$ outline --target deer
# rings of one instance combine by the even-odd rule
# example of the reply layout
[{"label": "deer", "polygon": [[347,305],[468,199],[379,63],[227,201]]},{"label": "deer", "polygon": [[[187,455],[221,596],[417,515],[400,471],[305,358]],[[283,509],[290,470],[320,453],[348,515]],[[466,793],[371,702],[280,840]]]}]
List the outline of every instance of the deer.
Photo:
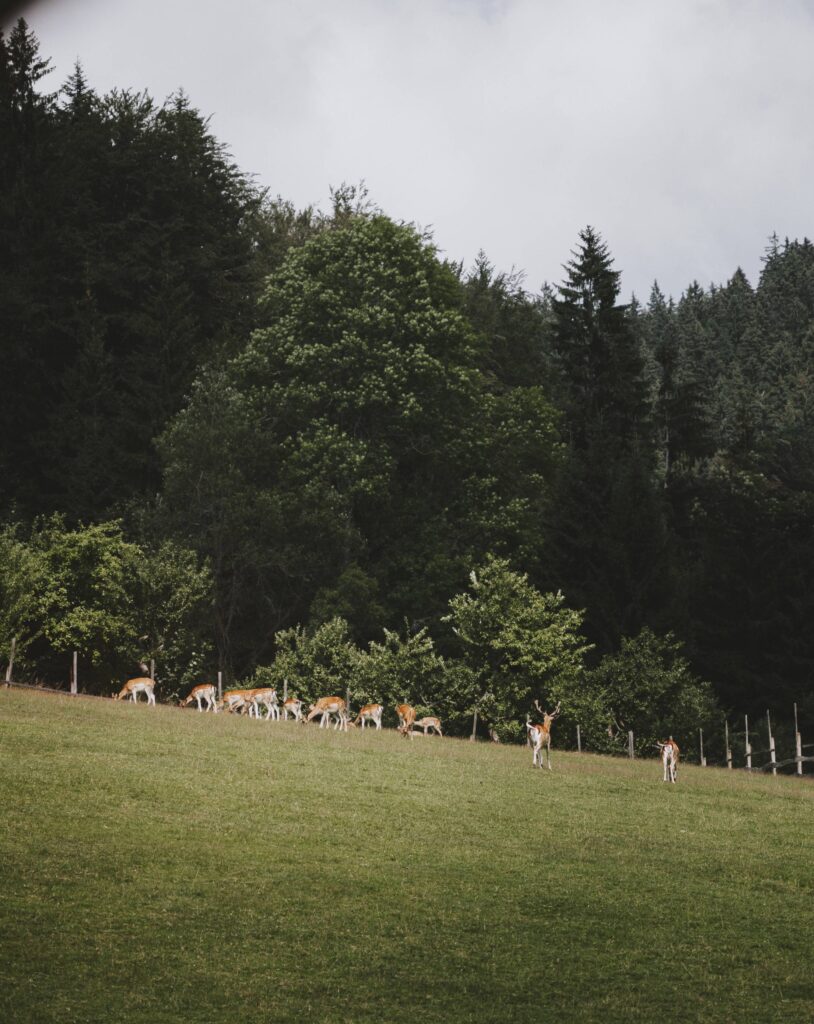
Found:
[{"label": "deer", "polygon": [[223,710],[227,710],[231,712],[246,710],[247,704],[253,691],[249,689],[227,691],[224,695],[218,706]]},{"label": "deer", "polygon": [[363,731],[367,722],[371,722],[375,726],[376,730],[381,730],[382,726],[383,705],[376,703],[363,705],[352,725],[356,726],[360,724]]},{"label": "deer", "polygon": [[305,721],[310,723],[316,716],[321,716],[320,727],[329,727],[330,717],[336,714],[337,720],[334,729],[341,728],[347,731],[348,723],[347,707],[344,699],[337,696],[321,698],[309,706],[309,711]]},{"label": "deer", "polygon": [[526,717],[526,729],[533,748],[533,766],[543,768],[542,748],[545,747],[546,751],[548,770],[552,769],[550,756],[551,740],[550,730],[553,722],[560,714],[560,703],[558,702],[554,710],[549,713],[542,708],[536,699],[533,704],[543,717],[543,724],[532,724],[528,715]]},{"label": "deer", "polygon": [[415,708],[406,703],[397,705],[395,709],[399,720],[399,730],[403,736],[412,735],[412,728],[416,718],[416,713]]},{"label": "deer", "polygon": [[415,721],[413,727],[414,730],[422,728],[425,736],[428,734],[428,730],[431,730],[439,736],[443,736],[440,719],[434,716],[427,716],[423,718]]},{"label": "deer", "polygon": [[266,708],[267,714],[267,720],[279,720],[280,714],[276,689],[272,687],[258,688],[250,691],[247,700],[249,716],[260,717],[260,706],[262,705]]},{"label": "deer", "polygon": [[283,716],[284,720],[288,720],[289,714],[293,717],[295,721],[302,721],[302,700],[292,697],[285,700],[283,704]]},{"label": "deer", "polygon": [[215,686],[211,682],[194,686],[185,700],[179,702],[179,707],[185,707],[190,704],[193,700],[197,702],[198,712],[204,711],[203,704],[205,702],[207,711],[211,710],[217,713],[217,703],[215,698],[216,690]]},{"label": "deer", "polygon": [[155,701],[154,688],[155,684],[154,680],[148,677],[140,677],[126,681],[124,685],[118,694],[114,694],[114,699],[119,700],[130,698],[134,703],[138,703],[138,693],[145,692],[148,705],[155,705]]},{"label": "deer", "polygon": [[659,742],[655,745],[660,749],[662,755],[663,771],[663,781],[668,782],[675,783],[677,776],[677,768],[680,752],[678,745],[671,735],[668,740],[664,742]]}]

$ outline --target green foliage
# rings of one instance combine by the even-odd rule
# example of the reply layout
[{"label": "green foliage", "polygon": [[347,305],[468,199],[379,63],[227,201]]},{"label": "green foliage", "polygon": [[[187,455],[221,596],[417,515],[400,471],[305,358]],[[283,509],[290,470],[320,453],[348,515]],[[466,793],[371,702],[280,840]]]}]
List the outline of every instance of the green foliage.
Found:
[{"label": "green foliage", "polygon": [[479,373],[480,346],[459,308],[459,282],[422,235],[381,215],[340,206],[336,224],[289,251],[265,290],[263,315],[269,325],[254,333],[244,351],[219,370],[203,376],[186,410],[176,419],[161,444],[165,460],[165,511],[173,527],[211,558],[215,570],[220,651],[227,663],[250,666],[270,654],[268,625],[276,631],[294,622],[321,621],[340,613],[362,643],[405,618],[425,622],[441,612],[465,564],[490,548],[521,548],[533,561],[539,554],[539,512],[557,456],[554,412],[538,387],[519,388],[507,395],[492,395]]},{"label": "green foliage", "polygon": [[345,696],[347,690],[354,686],[362,655],[351,639],[347,622],[337,617],[313,629],[296,626],[280,632],[276,636],[277,655],[273,663],[257,671],[253,677],[257,685],[274,685],[281,696],[287,679],[289,697],[298,697],[308,704],[327,696]]},{"label": "green foliage", "polygon": [[166,695],[182,684],[198,680],[209,651],[205,636],[207,604],[211,594],[211,576],[195,555],[167,541],[152,552],[126,539],[119,522],[108,522],[70,529],[60,517],[53,517],[36,526],[29,540],[21,540],[18,530],[6,529],[0,536],[0,625],[5,645],[17,637],[18,669],[54,680],[66,679],[70,652],[79,652],[82,689],[109,689],[111,683],[155,658],[159,685]]},{"label": "green foliage", "polygon": [[570,714],[577,712],[583,701],[583,658],[590,648],[580,636],[583,613],[567,608],[563,594],[541,594],[532,586],[527,577],[511,570],[509,562],[492,556],[470,575],[470,591],[453,596],[447,618],[460,642],[463,660],[476,680],[479,712],[503,736],[517,735],[517,724],[534,699],[562,702],[564,710]]},{"label": "green foliage", "polygon": [[605,656],[597,667],[587,674],[587,685],[607,716],[604,729],[597,729],[599,722],[595,719],[584,733],[592,750],[627,749],[627,730],[633,730],[636,750],[640,755],[652,755],[656,743],[672,735],[683,751],[697,750],[699,729],[720,726],[720,715],[710,684],[696,678],[682,652],[682,646],[671,633],[661,638],[647,628],[634,638],[624,638],[619,652]]}]

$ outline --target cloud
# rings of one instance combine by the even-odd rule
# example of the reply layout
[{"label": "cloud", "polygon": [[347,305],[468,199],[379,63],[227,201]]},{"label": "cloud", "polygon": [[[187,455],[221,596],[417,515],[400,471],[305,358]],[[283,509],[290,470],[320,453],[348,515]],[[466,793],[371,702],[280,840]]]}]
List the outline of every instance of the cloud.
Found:
[{"label": "cloud", "polygon": [[811,4],[789,0],[686,0],[682,4],[653,0],[351,0],[339,4],[321,0],[249,0],[229,5],[198,0],[194,18],[183,0],[62,0],[35,4],[27,16],[63,80],[78,55],[96,88],[145,87],[160,98],[182,85],[245,170],[256,173],[258,181],[300,205],[326,202],[330,185],[365,178],[375,201],[393,216],[433,226],[437,243],[452,258],[470,261],[481,247],[499,267],[525,269],[529,288],[558,279],[580,228],[589,222],[603,234],[623,274],[623,288],[646,298],[654,278],[676,295],[695,277],[704,284],[725,280],[740,264],[754,280],[768,234],[814,234],[814,197],[809,182],[814,146],[808,107],[814,88],[814,22]]}]

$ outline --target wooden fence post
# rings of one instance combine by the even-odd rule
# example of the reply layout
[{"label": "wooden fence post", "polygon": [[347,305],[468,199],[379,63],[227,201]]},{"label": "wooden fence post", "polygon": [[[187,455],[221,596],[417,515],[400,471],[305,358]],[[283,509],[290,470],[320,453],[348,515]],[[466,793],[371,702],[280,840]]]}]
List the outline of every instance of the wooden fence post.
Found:
[{"label": "wooden fence post", "polygon": [[12,676],[16,645],[16,637],[12,637],[11,646],[8,666],[6,671],[5,680],[8,685],[12,680]]},{"label": "wooden fence post", "polygon": [[704,754],[703,735],[703,730],[699,728],[700,755],[700,762],[701,766],[706,766],[707,762]]},{"label": "wooden fence post", "polygon": [[72,695],[76,695],[78,691],[78,652],[74,650],[72,663],[71,684],[70,691]]},{"label": "wooden fence post", "polygon": [[222,672],[220,669],[218,672],[218,700],[221,701],[223,697],[222,676]]},{"label": "wooden fence post", "polygon": [[751,751],[751,745],[749,741],[748,715],[745,715],[745,741],[746,763],[747,769],[751,770],[752,766]]},{"label": "wooden fence post", "polygon": [[795,701],[794,706],[795,738],[796,750],[796,771],[797,775],[802,776],[803,772],[802,751],[801,735],[798,726],[797,705]]},{"label": "wooden fence post", "polygon": [[473,724],[472,733],[470,737],[471,742],[476,742],[476,736],[478,717],[478,711],[476,706],[474,711],[473,720]]},{"label": "wooden fence post", "polygon": [[577,737],[577,742],[578,752],[582,753],[580,727],[578,723],[576,727]]},{"label": "wooden fence post", "polygon": [[727,769],[732,770],[733,768],[732,757],[732,753],[729,742],[728,725],[728,721],[725,720],[725,743],[726,763]]},{"label": "wooden fence post", "polygon": [[776,760],[775,741],[771,729],[770,711],[768,708],[766,713],[767,717],[767,723],[769,742],[770,761],[772,766],[772,774],[777,775]]},{"label": "wooden fence post", "polygon": [[283,695],[283,702],[284,706],[288,698],[288,681],[287,677],[284,678]]},{"label": "wooden fence post", "polygon": [[631,729],[628,733],[628,742],[629,758],[634,760],[634,734]]}]

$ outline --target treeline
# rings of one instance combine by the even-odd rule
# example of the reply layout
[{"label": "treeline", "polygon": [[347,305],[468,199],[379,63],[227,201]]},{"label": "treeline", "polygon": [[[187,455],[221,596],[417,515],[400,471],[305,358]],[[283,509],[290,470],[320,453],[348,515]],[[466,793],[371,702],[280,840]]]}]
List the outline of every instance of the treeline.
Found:
[{"label": "treeline", "polygon": [[[486,723],[507,730],[535,696],[562,699],[608,739],[642,715],[672,701],[700,721],[721,708],[788,711],[794,700],[814,719],[811,579],[814,571],[814,246],[772,238],[755,289],[739,270],[723,287],[690,286],[676,302],[654,287],[647,305],[620,303],[620,278],[606,244],[592,227],[581,231],[560,285],[533,295],[481,255],[472,269],[442,261],[429,237],[372,207],[361,188],[342,186],[326,214],[271,198],[237,167],[183,94],[159,105],[144,93],[95,94],[78,65],[57,94],[43,87],[49,67],[22,21],[0,47],[0,353],[4,384],[0,415],[0,468],[5,526],[0,543],[0,646],[18,637],[19,664],[31,677],[47,677],[73,643],[95,652],[87,685],[106,689],[112,676],[155,656],[167,694],[220,668],[234,680],[285,669],[305,687],[320,674],[292,668],[293,652],[341,635],[360,697],[386,697],[380,649],[399,648],[394,664],[409,665],[415,643],[439,661],[417,681],[392,668],[392,695],[430,701],[460,724],[477,704]],[[456,611],[487,573],[500,581],[487,614],[464,626]],[[565,615],[575,654],[542,638]]]}]

